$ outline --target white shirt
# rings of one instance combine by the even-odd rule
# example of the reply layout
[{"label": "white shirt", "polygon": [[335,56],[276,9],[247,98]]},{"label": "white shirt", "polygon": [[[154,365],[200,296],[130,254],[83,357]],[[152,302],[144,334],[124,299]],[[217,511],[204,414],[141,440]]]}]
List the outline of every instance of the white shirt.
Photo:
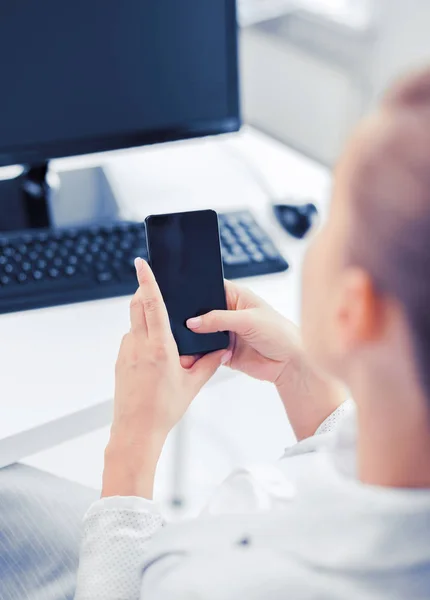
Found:
[{"label": "white shirt", "polygon": [[355,415],[352,403],[347,402],[327,419],[314,436],[288,449],[278,464],[252,465],[233,473],[217,491],[201,517],[192,522],[165,526],[162,516],[154,503],[141,498],[106,498],[94,504],[85,517],[85,527],[75,600],[182,600],[285,599],[357,600],[376,598],[430,598],[430,492],[393,490],[364,486],[355,480]]}]

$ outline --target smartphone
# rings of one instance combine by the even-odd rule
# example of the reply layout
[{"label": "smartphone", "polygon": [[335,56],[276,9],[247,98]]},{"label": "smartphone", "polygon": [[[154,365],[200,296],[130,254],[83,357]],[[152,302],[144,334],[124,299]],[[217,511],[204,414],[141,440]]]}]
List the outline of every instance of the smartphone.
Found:
[{"label": "smartphone", "polygon": [[221,332],[206,334],[197,334],[188,329],[186,325],[187,319],[205,314],[213,310],[223,310],[227,308],[226,303],[217,214],[212,210],[197,211],[157,215],[151,215],[145,219],[149,262],[159,286],[168,311],[171,327],[180,355],[190,355],[203,354],[229,347],[229,332]]}]

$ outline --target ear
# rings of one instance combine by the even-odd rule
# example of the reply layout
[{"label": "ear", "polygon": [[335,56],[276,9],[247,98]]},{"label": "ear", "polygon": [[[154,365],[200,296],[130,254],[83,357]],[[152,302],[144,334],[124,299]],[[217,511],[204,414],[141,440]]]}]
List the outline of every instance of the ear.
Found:
[{"label": "ear", "polygon": [[337,298],[335,305],[334,323],[336,334],[337,349],[340,354],[344,355],[377,338],[381,330],[381,322],[380,301],[368,273],[359,267],[346,268],[340,279]]}]

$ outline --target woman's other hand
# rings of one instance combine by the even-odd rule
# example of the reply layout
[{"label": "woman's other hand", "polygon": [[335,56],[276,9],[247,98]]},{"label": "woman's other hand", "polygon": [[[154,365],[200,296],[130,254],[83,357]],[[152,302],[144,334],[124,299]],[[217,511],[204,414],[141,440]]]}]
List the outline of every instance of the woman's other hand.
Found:
[{"label": "woman's other hand", "polygon": [[227,311],[213,311],[201,317],[188,320],[187,325],[193,332],[206,333],[226,330],[231,332],[231,359],[225,364],[257,379],[273,382],[276,386],[294,431],[299,439],[313,435],[319,426],[346,398],[345,390],[336,382],[328,378],[311,364],[302,347],[300,331],[297,327],[252,292],[226,281]]},{"label": "woman's other hand", "polygon": [[256,379],[269,381],[275,384],[281,380],[285,372],[292,364],[302,360],[302,350],[299,329],[264,301],[247,289],[226,281],[225,285],[228,311],[213,311],[203,316],[187,320],[187,326],[196,333],[206,333],[220,331],[230,331],[232,356],[227,365],[233,369],[241,371]]}]

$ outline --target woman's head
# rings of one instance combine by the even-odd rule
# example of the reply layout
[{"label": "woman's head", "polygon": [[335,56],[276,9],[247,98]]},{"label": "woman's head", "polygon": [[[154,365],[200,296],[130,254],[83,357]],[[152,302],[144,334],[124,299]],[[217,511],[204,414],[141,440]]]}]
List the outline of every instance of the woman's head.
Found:
[{"label": "woman's head", "polygon": [[376,113],[361,124],[349,143],[336,169],[332,205],[328,220],[313,242],[304,265],[303,322],[305,343],[316,360],[329,371],[347,381],[351,369],[365,368],[395,373],[401,371],[401,364],[409,362],[412,372],[430,401],[430,69],[405,79],[390,90]]}]

